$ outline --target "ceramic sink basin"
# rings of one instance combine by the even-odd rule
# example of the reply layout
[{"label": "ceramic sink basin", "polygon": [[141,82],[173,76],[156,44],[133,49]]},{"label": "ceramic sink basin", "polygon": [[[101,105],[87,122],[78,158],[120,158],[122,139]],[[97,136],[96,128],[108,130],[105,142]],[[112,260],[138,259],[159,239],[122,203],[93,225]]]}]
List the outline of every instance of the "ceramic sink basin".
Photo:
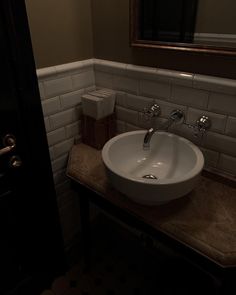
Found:
[{"label": "ceramic sink basin", "polygon": [[188,140],[179,136],[166,132],[156,132],[152,137],[149,150],[143,150],[143,141],[146,131],[142,130],[124,133],[113,138],[108,141],[103,148],[102,153],[102,158],[105,165],[108,178],[112,185],[119,191],[134,201],[146,205],[156,205],[168,202],[172,200],[186,195],[197,185],[199,177],[204,165],[204,159],[202,153],[198,147]]}]

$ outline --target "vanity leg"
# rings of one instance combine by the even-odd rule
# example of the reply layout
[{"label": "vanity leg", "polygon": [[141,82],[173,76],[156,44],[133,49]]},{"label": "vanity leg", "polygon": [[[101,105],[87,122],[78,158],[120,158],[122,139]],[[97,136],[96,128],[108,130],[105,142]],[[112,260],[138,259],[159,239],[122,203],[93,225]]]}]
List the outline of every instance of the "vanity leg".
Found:
[{"label": "vanity leg", "polygon": [[79,196],[80,204],[80,213],[81,225],[82,237],[83,257],[84,267],[84,271],[89,271],[91,266],[91,240],[90,221],[90,208],[89,199],[85,196]]},{"label": "vanity leg", "polygon": [[231,271],[231,273],[226,276],[223,276],[221,283],[221,285],[218,291],[217,295],[235,295],[236,293],[236,285],[235,283],[236,275],[235,271]]}]

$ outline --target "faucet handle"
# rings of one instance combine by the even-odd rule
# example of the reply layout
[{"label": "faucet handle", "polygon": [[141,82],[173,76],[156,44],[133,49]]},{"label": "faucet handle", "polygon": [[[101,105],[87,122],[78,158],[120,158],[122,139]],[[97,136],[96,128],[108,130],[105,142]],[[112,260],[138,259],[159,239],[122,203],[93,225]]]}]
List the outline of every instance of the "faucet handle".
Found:
[{"label": "faucet handle", "polygon": [[197,127],[199,131],[204,132],[210,128],[211,126],[211,122],[208,116],[207,116],[204,115],[200,117],[196,122]]},{"label": "faucet handle", "polygon": [[204,115],[203,115],[197,119],[195,124],[188,124],[188,127],[194,130],[194,136],[197,137],[201,134],[201,137],[211,126],[211,121],[209,117]]},{"label": "faucet handle", "polygon": [[158,117],[160,115],[161,111],[161,109],[159,105],[155,104],[154,104],[150,107],[145,107],[142,112],[146,121],[150,120],[151,118]]}]

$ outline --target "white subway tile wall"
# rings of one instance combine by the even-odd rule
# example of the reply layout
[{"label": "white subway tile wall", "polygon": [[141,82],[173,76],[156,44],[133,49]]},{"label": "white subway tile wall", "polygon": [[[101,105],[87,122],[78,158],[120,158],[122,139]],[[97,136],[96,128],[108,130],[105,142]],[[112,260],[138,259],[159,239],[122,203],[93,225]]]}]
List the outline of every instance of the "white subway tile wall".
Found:
[{"label": "white subway tile wall", "polygon": [[68,154],[66,154],[52,161],[52,170],[53,174],[60,170],[64,169],[65,172],[65,170],[68,158]]},{"label": "white subway tile wall", "polygon": [[236,93],[235,95],[231,95],[219,93],[211,92],[209,98],[208,110],[210,110],[210,111],[222,114],[231,115],[235,117],[236,117],[236,110],[235,103]]},{"label": "white subway tile wall", "polygon": [[129,93],[137,94],[138,92],[138,80],[136,79],[132,79],[128,77],[113,75],[113,85],[116,90],[125,91]]},{"label": "white subway tile wall", "polygon": [[54,114],[60,111],[61,108],[60,99],[59,97],[52,97],[54,98],[45,99],[47,100],[42,101],[42,105],[44,116],[48,116],[49,115]]},{"label": "white subway tile wall", "polygon": [[215,151],[204,149],[206,148],[201,148],[202,151],[205,158],[206,164],[206,165],[211,167],[216,168],[219,158],[219,154],[221,153]]},{"label": "white subway tile wall", "polygon": [[227,118],[227,117],[228,116],[206,111],[205,110],[195,109],[190,107],[187,114],[186,121],[189,124],[194,124],[199,117],[203,115],[208,116],[210,119],[211,117],[211,130],[220,133],[224,134]]},{"label": "white subway tile wall", "polygon": [[190,106],[197,107],[201,109],[206,109],[208,104],[209,96],[209,92],[207,91],[197,89],[193,89],[193,88],[176,85],[172,84],[172,94],[169,100],[180,104]]},{"label": "white subway tile wall", "polygon": [[157,70],[156,68],[146,67],[139,66],[133,65],[128,65],[124,68],[126,68],[126,74],[128,77],[135,78],[135,79],[140,77],[140,73],[143,77],[143,79],[150,80],[152,80],[157,81],[159,77],[157,74]]},{"label": "white subway tile wall", "polygon": [[50,98],[54,96],[70,92],[73,89],[72,84],[72,79],[69,77],[62,77],[64,78],[59,78],[48,80],[43,83],[44,88],[45,98]]},{"label": "white subway tile wall", "polygon": [[227,135],[231,136],[236,137],[236,117],[233,117],[229,116],[227,121],[226,130],[227,131],[225,131]]},{"label": "white subway tile wall", "polygon": [[[95,83],[97,87],[108,87],[117,91],[116,102],[116,109],[118,128],[119,133],[142,128],[148,128],[149,125],[141,114],[143,107],[148,106],[154,102],[160,105],[161,109],[161,115],[156,121],[157,125],[167,118],[172,109],[180,109],[184,111],[187,124],[194,124],[201,115],[205,115],[210,117],[212,123],[211,130],[202,137],[194,137],[193,131],[185,125],[174,126],[170,131],[188,138],[201,147],[206,160],[206,166],[216,168],[221,172],[230,173],[235,175],[236,149],[236,80],[168,70],[118,63],[113,63],[109,61],[94,59]],[[123,69],[117,74],[116,69]],[[139,85],[136,94],[136,85]]]},{"label": "white subway tile wall", "polygon": [[138,111],[151,106],[154,104],[154,99],[150,98],[147,98],[135,95],[128,94],[126,95],[125,106],[129,109],[130,109]]},{"label": "white subway tile wall", "polygon": [[236,172],[236,158],[234,157],[229,156],[224,154],[220,154],[219,163],[219,168],[225,171],[229,171],[227,172],[234,174],[235,176]]},{"label": "white subway tile wall", "polygon": [[61,96],[61,104],[64,109],[71,108],[75,107],[76,106],[81,103],[81,97],[84,93],[85,91],[83,87],[82,89],[72,92],[66,94]]},{"label": "white subway tile wall", "polygon": [[111,88],[112,90],[113,86],[113,83],[112,78],[113,78],[112,74],[104,72],[100,72],[99,70],[99,72],[95,71],[95,82],[97,87]]},{"label": "white subway tile wall", "polygon": [[196,74],[194,77],[193,84],[194,88],[203,89],[205,89],[213,92],[229,94],[236,95],[236,80],[232,79],[224,79],[211,76],[201,75]]},{"label": "white subway tile wall", "polygon": [[64,141],[66,137],[65,134],[65,128],[63,127],[59,129],[57,129],[47,133],[48,145],[51,146],[52,146],[58,143],[63,141],[63,139]]},{"label": "white subway tile wall", "polygon": [[186,115],[187,108],[186,106],[170,102],[164,101],[165,100],[155,99],[155,103],[159,105],[161,109],[160,117],[167,118],[172,110],[177,109],[182,110]]},{"label": "white subway tile wall", "polygon": [[71,209],[76,216],[76,207],[78,211],[78,201],[69,188],[69,183],[65,175],[65,168],[67,163],[69,149],[80,136],[81,112],[81,95],[94,89],[103,87],[112,89],[116,91],[116,104],[117,126],[118,133],[144,128],[149,128],[151,123],[146,121],[142,113],[143,108],[155,103],[161,105],[161,116],[154,122],[157,126],[165,122],[170,112],[174,109],[180,109],[184,111],[187,123],[192,124],[202,115],[208,115],[212,122],[211,130],[202,137],[194,137],[193,131],[185,125],[174,126],[170,131],[188,138],[199,146],[203,151],[207,166],[225,173],[236,175],[236,80],[221,78],[161,69],[130,65],[121,63],[95,59],[82,61],[37,70],[45,123],[50,149],[54,179],[58,196],[59,208],[62,222],[64,237],[66,244],[70,240],[79,228],[78,218],[71,218]]},{"label": "white subway tile wall", "polygon": [[58,200],[58,204],[65,244],[66,247],[78,232],[79,228],[79,212],[78,199],[74,192],[70,191],[70,183],[65,173],[66,166],[68,158],[68,154],[75,141],[80,135],[81,113],[81,95],[87,92],[95,89],[95,79],[93,65],[93,60],[89,60],[83,61],[41,69],[37,71],[44,118],[47,135],[56,192]]},{"label": "white subway tile wall", "polygon": [[170,98],[171,92],[171,85],[168,81],[167,83],[157,81],[157,82],[140,79],[139,90],[139,94],[143,96],[154,98],[166,99],[166,100]]}]

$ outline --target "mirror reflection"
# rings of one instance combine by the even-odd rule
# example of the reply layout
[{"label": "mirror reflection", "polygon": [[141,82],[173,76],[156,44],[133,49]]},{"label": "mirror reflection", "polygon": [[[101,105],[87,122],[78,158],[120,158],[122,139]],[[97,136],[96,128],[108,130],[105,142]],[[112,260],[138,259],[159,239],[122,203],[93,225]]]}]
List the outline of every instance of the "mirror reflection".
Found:
[{"label": "mirror reflection", "polygon": [[232,48],[236,48],[236,19],[235,15],[236,7],[236,0],[180,0],[136,0],[136,9],[136,30],[137,28],[136,36],[138,40],[145,40],[150,41],[181,43],[214,46]]}]

